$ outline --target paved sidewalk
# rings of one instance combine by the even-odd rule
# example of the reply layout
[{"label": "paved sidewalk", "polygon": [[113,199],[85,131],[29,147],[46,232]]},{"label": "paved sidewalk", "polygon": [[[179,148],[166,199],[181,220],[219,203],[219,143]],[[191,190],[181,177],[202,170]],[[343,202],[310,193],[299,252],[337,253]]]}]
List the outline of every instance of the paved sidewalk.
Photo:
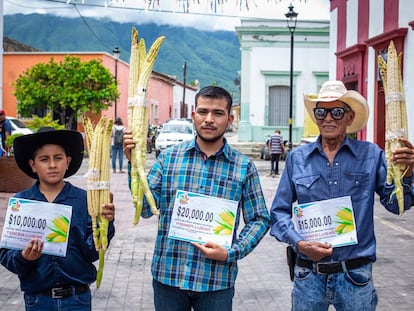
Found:
[{"label": "paved sidewalk", "polygon": [[[95,284],[91,285],[93,296],[93,310],[106,311],[153,310],[153,301],[150,268],[156,229],[156,218],[142,219],[137,226],[131,225],[134,213],[127,184],[127,174],[111,174],[111,190],[114,194],[114,201],[116,208],[116,234],[107,252],[102,285],[97,291]],[[409,211],[402,218],[386,212],[384,208],[378,206],[375,217],[378,246],[378,260],[374,267],[374,276],[379,298],[378,311],[396,310],[403,311],[414,310],[414,302],[412,298],[414,291],[414,270],[412,266],[414,259],[414,222],[413,211]],[[285,246],[267,234],[255,251],[239,262],[239,274],[237,279],[234,306],[234,311],[290,310],[290,292],[292,284],[289,278],[285,255]],[[17,276],[0,266],[0,310],[17,311],[25,310]],[[259,169],[262,186],[268,206],[270,207],[279,178],[266,177],[270,166],[270,161],[256,160],[256,165]],[[69,180],[76,185],[84,187],[86,182],[85,176],[87,160],[85,160],[81,170]],[[2,226],[7,199],[13,194],[0,193],[0,226]],[[149,162],[154,161],[154,153],[147,156]]]}]

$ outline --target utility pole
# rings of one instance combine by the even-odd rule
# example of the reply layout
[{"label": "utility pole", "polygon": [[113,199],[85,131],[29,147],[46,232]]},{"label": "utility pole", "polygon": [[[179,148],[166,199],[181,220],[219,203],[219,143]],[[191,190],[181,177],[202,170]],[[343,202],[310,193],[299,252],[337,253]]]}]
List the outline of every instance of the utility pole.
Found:
[{"label": "utility pole", "polygon": [[[116,46],[112,52],[113,52],[113,56],[115,61],[115,84],[118,88],[118,62],[120,55],[120,50],[118,46]],[[115,120],[117,117],[117,99],[115,99],[114,114]]]},{"label": "utility pole", "polygon": [[[182,114],[186,111],[185,106],[185,102],[186,84],[186,75],[187,67],[186,62],[184,62],[183,69],[183,90],[182,109],[181,114]],[[187,116],[180,115],[183,117],[187,118]]]}]

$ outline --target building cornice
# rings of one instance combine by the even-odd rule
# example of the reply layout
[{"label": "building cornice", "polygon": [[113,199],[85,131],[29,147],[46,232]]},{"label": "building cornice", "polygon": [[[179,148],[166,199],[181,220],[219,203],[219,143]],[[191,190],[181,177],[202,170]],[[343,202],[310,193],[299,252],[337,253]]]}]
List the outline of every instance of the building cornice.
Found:
[{"label": "building cornice", "polygon": [[375,49],[376,49],[383,45],[384,42],[388,42],[388,41],[397,39],[401,39],[405,37],[408,31],[408,28],[399,28],[379,35],[369,39],[364,42]]},{"label": "building cornice", "polygon": [[366,48],[366,45],[362,44],[357,44],[340,51],[336,52],[335,55],[340,58],[342,59],[348,56],[356,54],[365,52]]}]

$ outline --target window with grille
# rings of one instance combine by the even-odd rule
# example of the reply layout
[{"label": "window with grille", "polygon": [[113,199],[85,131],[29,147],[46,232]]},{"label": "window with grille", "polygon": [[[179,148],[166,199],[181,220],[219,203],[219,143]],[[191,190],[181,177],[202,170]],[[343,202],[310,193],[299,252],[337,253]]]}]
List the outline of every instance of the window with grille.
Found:
[{"label": "window with grille", "polygon": [[289,92],[290,88],[287,86],[273,86],[269,87],[268,124],[270,126],[288,126],[289,122],[289,96],[290,96]]}]

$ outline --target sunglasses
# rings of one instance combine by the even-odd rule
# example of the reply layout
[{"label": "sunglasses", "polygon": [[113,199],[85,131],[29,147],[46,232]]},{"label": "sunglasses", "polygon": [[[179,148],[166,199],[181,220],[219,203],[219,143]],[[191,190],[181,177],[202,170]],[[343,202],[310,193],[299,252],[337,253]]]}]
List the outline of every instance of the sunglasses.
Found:
[{"label": "sunglasses", "polygon": [[314,113],[315,119],[320,120],[324,120],[329,112],[331,116],[334,120],[341,120],[344,118],[345,112],[351,111],[348,109],[340,107],[336,107],[334,108],[314,108]]}]

